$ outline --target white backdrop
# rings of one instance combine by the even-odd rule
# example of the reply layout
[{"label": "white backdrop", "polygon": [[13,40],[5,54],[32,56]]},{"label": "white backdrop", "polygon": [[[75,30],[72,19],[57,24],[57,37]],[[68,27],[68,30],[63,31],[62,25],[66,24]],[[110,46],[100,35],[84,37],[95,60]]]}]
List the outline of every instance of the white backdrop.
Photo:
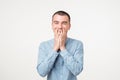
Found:
[{"label": "white backdrop", "polygon": [[36,69],[37,61],[38,47],[40,42],[53,38],[53,34],[51,28],[51,17],[54,12],[60,10],[64,10],[68,12],[71,16],[72,20],[71,22],[72,26],[70,31],[69,32],[69,37],[71,37],[83,41],[84,45],[84,69],[82,73],[78,76],[78,80],[120,80],[120,31],[120,1],[118,0],[0,0],[0,80],[44,80],[47,78],[43,78],[39,76]]}]

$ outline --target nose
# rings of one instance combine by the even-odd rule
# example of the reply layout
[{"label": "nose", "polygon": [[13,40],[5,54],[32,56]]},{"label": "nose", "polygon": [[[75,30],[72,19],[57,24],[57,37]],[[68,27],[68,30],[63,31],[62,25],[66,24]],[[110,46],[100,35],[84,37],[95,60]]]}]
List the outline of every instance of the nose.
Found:
[{"label": "nose", "polygon": [[59,24],[58,27],[60,30],[62,28],[62,24]]}]

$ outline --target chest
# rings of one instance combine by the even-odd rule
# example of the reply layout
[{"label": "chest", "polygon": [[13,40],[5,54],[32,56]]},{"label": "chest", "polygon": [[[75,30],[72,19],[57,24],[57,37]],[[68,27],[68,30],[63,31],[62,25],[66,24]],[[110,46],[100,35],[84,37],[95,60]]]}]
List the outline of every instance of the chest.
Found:
[{"label": "chest", "polygon": [[64,65],[64,61],[61,55],[58,55],[55,62],[55,67],[59,66],[59,67]]}]

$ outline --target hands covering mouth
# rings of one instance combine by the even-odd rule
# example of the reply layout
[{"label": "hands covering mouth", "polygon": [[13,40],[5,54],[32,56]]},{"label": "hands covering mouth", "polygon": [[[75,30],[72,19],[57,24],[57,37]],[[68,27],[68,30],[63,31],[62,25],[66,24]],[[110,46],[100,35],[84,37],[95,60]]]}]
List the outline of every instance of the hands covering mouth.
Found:
[{"label": "hands covering mouth", "polygon": [[54,48],[52,48],[56,51],[58,51],[60,48],[60,50],[64,50],[65,48],[65,44],[67,36],[67,31],[66,33],[65,29],[55,29],[54,34]]}]

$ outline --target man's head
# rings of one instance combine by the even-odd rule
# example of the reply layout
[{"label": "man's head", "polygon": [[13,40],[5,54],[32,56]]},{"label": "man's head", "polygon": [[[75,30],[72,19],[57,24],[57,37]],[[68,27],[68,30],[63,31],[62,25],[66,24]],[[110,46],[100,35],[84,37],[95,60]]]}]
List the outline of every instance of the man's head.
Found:
[{"label": "man's head", "polygon": [[58,11],[54,13],[52,17],[52,28],[55,33],[55,31],[56,29],[61,30],[63,30],[63,28],[66,32],[67,33],[71,26],[70,21],[70,16],[67,12],[63,11]]}]

